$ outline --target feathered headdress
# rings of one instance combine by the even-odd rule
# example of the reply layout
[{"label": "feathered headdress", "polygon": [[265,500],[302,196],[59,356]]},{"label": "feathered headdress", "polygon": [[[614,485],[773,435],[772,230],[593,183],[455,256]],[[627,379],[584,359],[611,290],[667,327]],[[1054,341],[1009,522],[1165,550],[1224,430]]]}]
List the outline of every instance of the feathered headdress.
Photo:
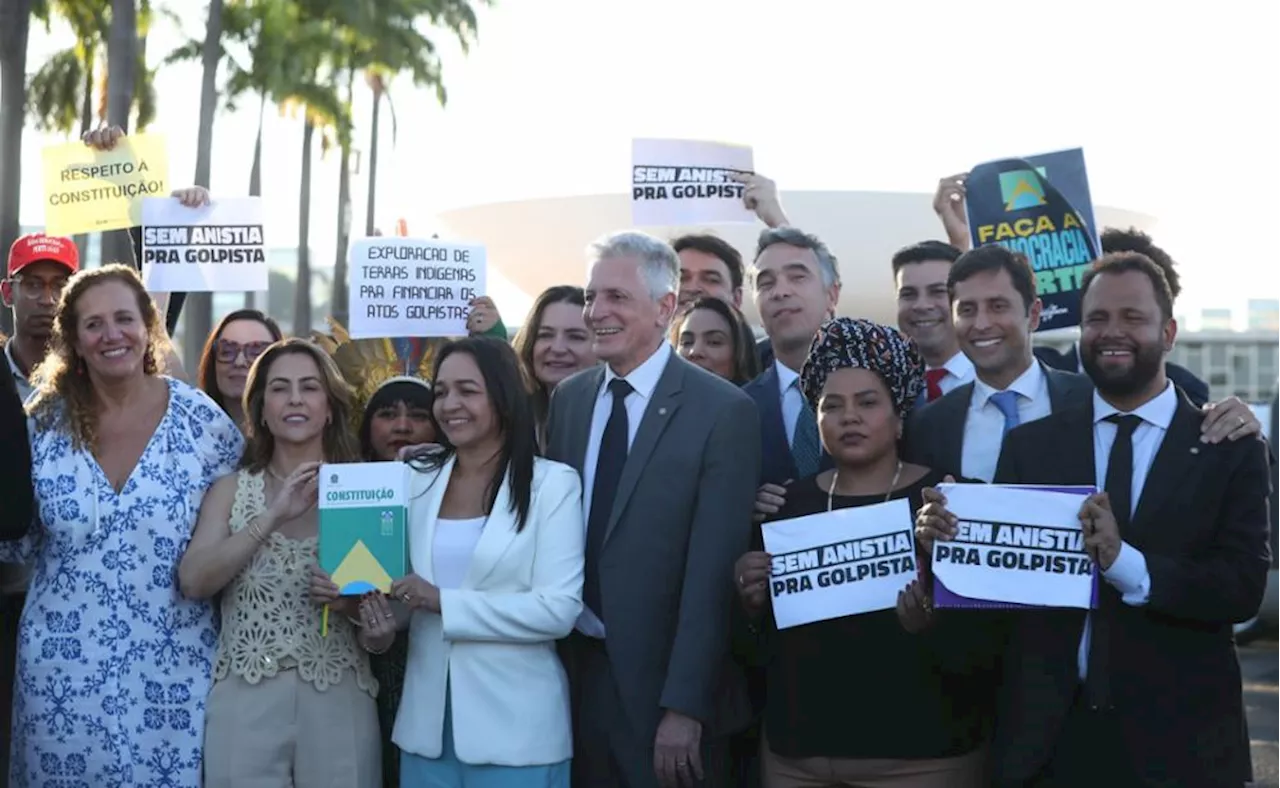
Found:
[{"label": "feathered headdress", "polygon": [[355,389],[356,395],[354,414],[357,421],[363,417],[364,408],[381,385],[389,379],[401,376],[407,376],[429,381],[436,353],[446,340],[438,338],[352,339],[345,328],[331,317],[327,321],[332,331],[331,336],[315,332],[312,339],[332,357],[347,383]]}]

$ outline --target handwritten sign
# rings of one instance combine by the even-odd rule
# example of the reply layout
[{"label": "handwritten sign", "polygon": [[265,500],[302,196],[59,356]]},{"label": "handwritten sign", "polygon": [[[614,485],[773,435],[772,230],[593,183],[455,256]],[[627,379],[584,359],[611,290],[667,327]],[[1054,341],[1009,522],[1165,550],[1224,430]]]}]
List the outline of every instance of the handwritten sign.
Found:
[{"label": "handwritten sign", "polygon": [[350,334],[353,338],[432,337],[465,336],[470,301],[486,292],[486,252],[484,246],[452,243],[431,239],[372,237],[352,242],[349,255]]},{"label": "handwritten sign", "polygon": [[142,272],[144,282],[152,292],[259,292],[268,290],[269,272],[266,256],[262,200],[258,197],[220,199],[200,208],[187,208],[174,198],[147,198],[143,205],[143,249]]},{"label": "handwritten sign", "polygon": [[112,151],[98,151],[78,142],[46,147],[42,153],[46,230],[50,235],[69,235],[129,228],[142,224],[142,207],[144,198],[168,196],[169,190],[167,153],[163,138],[153,135],[126,136]]},{"label": "handwritten sign", "polygon": [[770,587],[774,616],[779,630],[824,620],[895,608],[898,593],[917,577],[917,570],[911,508],[906,498],[880,504],[838,510],[767,523],[762,527],[765,549],[772,557]]},{"label": "handwritten sign", "polygon": [[[1078,518],[1085,492],[1046,491],[1017,486],[940,484],[939,488],[947,498],[947,509],[958,519],[955,539],[934,542],[931,566],[936,585],[967,600],[1030,606],[1090,609],[1094,601],[1095,564],[1084,549],[1084,536]],[[947,604],[945,594],[935,588],[938,606],[970,607],[995,605]]]},{"label": "handwritten sign", "polygon": [[744,185],[731,178],[736,174],[752,174],[753,156],[751,147],[714,142],[679,140],[635,139],[632,150],[632,223],[636,226],[673,226],[728,223],[754,223],[757,217],[742,203]]}]

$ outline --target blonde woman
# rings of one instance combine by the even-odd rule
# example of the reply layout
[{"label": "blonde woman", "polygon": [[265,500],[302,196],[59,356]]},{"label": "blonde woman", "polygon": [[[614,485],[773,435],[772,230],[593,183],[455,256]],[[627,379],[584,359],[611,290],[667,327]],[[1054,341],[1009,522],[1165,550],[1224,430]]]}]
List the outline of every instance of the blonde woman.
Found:
[{"label": "blonde woman", "polygon": [[250,369],[243,405],[248,443],[238,472],[219,481],[206,499],[195,535],[178,571],[184,594],[201,599],[221,594],[222,626],[207,713],[204,780],[205,788],[378,788],[381,780],[380,743],[375,701],[376,685],[355,628],[343,615],[330,616],[327,636],[322,633],[321,611],[309,598],[310,573],[317,560],[317,486],[320,463],[358,460],[358,446],[350,430],[351,393],[331,359],[318,346],[297,338],[272,344]]},{"label": "blonde woman", "polygon": [[169,345],[155,306],[132,268],[109,265],[73,275],[63,291],[47,356],[34,375],[41,382],[28,408],[38,520],[25,540],[0,548],[0,561],[33,562],[34,573],[20,624],[10,784],[43,786],[51,777],[71,786],[199,785],[204,718],[216,632],[212,605],[182,596],[174,574],[205,494],[214,480],[232,469],[243,444],[238,428],[203,392],[161,374]]}]

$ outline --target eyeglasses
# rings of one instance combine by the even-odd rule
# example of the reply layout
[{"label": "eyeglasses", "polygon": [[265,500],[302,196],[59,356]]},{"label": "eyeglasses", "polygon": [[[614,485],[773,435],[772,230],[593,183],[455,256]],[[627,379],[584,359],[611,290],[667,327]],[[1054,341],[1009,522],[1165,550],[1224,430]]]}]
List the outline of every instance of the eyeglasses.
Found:
[{"label": "eyeglasses", "polygon": [[30,278],[18,276],[10,280],[17,286],[17,290],[23,298],[30,300],[38,300],[47,293],[51,295],[53,300],[58,300],[67,282],[67,278],[61,278],[51,281],[46,281],[36,278]]},{"label": "eyeglasses", "polygon": [[270,346],[272,342],[261,341],[245,343],[241,343],[226,339],[218,339],[215,348],[215,357],[217,361],[229,364],[234,362],[243,351],[246,364],[250,364]]}]

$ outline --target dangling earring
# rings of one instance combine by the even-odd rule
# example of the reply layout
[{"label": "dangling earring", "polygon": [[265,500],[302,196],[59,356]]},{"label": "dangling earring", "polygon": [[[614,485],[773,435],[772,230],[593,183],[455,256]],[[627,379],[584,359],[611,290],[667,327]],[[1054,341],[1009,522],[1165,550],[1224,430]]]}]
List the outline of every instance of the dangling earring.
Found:
[{"label": "dangling earring", "polygon": [[77,357],[75,368],[76,374],[83,376],[86,374],[87,368],[83,357]]}]

